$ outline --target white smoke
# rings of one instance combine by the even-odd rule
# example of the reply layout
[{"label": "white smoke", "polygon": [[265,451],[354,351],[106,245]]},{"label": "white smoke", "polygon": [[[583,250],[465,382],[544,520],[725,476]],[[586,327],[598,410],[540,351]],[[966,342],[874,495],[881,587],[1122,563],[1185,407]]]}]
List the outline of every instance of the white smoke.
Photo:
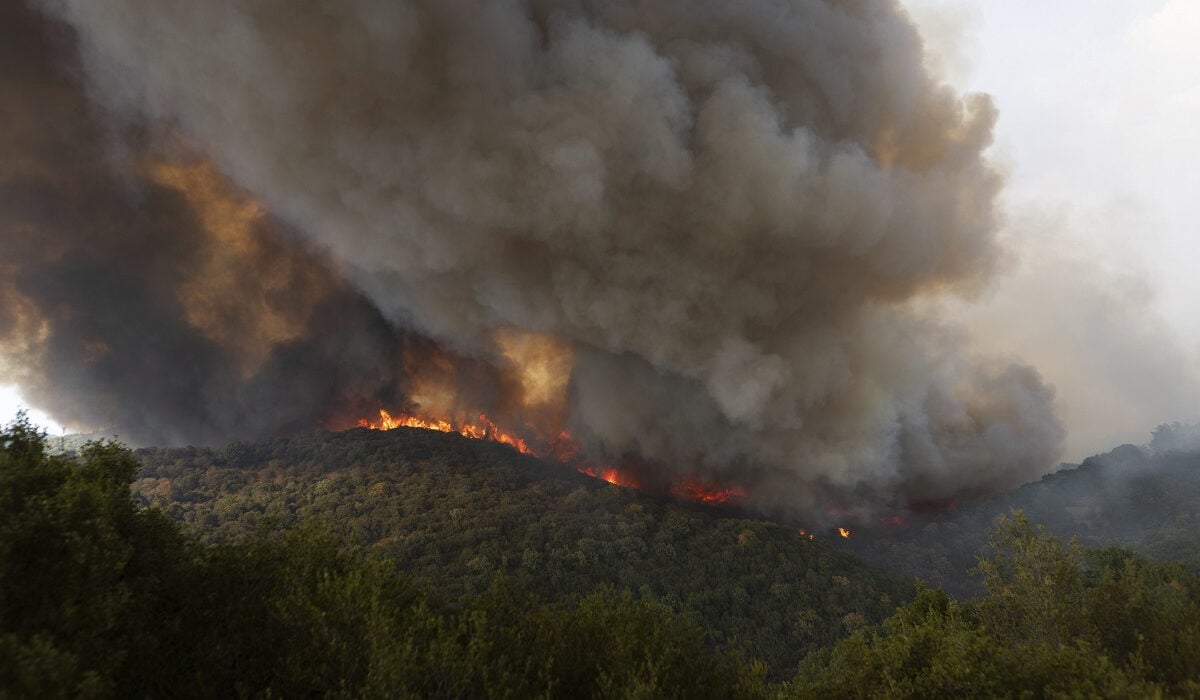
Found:
[{"label": "white smoke", "polygon": [[333,3],[312,0],[42,0],[43,8],[76,26],[97,97],[115,114],[148,119],[197,146],[273,211],[334,254],[351,280],[395,322],[412,324],[453,347],[488,355],[496,331],[529,331],[553,337],[577,351],[570,392],[573,426],[602,451],[660,462],[663,468],[719,476],[737,468],[742,477],[773,486],[756,497],[803,505],[817,488],[864,498],[930,499],[1012,484],[1053,464],[1062,436],[1049,391],[1030,368],[967,357],[955,332],[914,312],[908,303],[925,295],[970,294],[986,285],[997,262],[995,198],[1002,182],[983,157],[996,113],[985,95],[958,95],[926,73],[920,38],[895,2],[861,0],[741,0],[734,2],[599,0],[361,0]]}]

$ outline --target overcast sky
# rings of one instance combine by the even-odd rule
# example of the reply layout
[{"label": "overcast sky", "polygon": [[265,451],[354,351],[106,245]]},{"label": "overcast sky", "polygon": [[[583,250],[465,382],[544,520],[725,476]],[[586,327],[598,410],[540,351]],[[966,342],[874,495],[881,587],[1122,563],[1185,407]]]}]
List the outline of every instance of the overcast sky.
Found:
[{"label": "overcast sky", "polygon": [[[1008,223],[1006,235],[1015,254],[1011,269],[982,300],[946,310],[968,324],[981,348],[1014,354],[1032,362],[1058,390],[1060,408],[1070,433],[1065,458],[1074,460],[1123,441],[1144,442],[1155,424],[1172,420],[1196,421],[1200,414],[1198,369],[1200,353],[1200,245],[1198,241],[1200,131],[1200,0],[904,0],[924,32],[932,61],[957,88],[993,94],[1001,113],[991,157],[1009,176],[1004,202]],[[21,402],[14,388],[0,385],[0,421],[13,415]],[[33,417],[58,432],[52,418],[35,412]]]}]

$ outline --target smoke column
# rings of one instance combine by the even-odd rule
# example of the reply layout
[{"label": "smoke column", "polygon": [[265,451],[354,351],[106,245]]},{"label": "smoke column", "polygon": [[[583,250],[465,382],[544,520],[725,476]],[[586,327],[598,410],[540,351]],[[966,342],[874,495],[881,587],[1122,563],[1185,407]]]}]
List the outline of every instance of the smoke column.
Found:
[{"label": "smoke column", "polygon": [[[74,39],[64,27],[51,25],[19,4],[0,7],[0,108],[5,126],[0,136],[0,376],[20,382],[29,398],[67,424],[107,429],[134,443],[207,443],[304,429],[371,410],[382,401],[402,405],[407,380],[405,355],[440,355],[428,342],[389,325],[370,304],[331,273],[320,253],[287,231],[195,155],[165,148],[150,149],[146,133],[114,134],[94,119],[82,86],[69,69]],[[479,363],[463,362],[461,370],[481,387],[494,380],[475,371]]]},{"label": "smoke column", "polygon": [[[493,403],[553,413],[595,454],[640,462],[657,479],[688,475],[740,482],[759,505],[790,508],[934,500],[1012,485],[1051,466],[1062,438],[1051,391],[1027,365],[969,355],[957,330],[916,311],[922,298],[978,293],[1002,261],[995,201],[1002,182],[983,157],[996,113],[986,96],[957,94],[926,73],[920,38],[895,2],[862,0],[624,1],[583,0],[350,2],[215,0],[45,0],[37,6],[75,29],[91,94],[107,116],[110,140],[124,144],[132,131],[169,165],[148,169],[135,216],[154,214],[147,191],[169,186],[180,166],[163,143],[202,155],[282,225],[242,266],[290,271],[270,278],[301,286],[302,324],[286,313],[255,362],[272,362],[285,344],[312,366],[244,369],[230,380],[239,397],[324,375],[335,384],[321,396],[332,404],[343,393],[341,343],[371,349],[350,382],[404,393],[412,366],[387,366],[398,339],[416,331],[467,366],[497,367]],[[213,346],[247,348],[223,306],[173,308],[196,296],[155,257],[205,244],[187,226],[205,230],[219,257],[229,246],[197,212],[157,210],[157,217],[184,225],[156,233],[137,264],[144,274],[170,277],[172,309],[121,308],[121,314],[161,313],[166,328],[184,327]],[[113,264],[120,234],[92,224],[85,233],[87,265]],[[529,378],[546,356],[556,358],[558,395],[534,399]],[[225,281],[204,275],[203,289],[249,285],[233,297],[263,295],[262,277],[233,271]],[[94,404],[92,388],[51,375],[50,385],[79,387],[74,399]],[[361,317],[310,313],[324,301],[358,310]],[[450,372],[458,397],[481,386],[465,374]],[[186,394],[165,367],[156,392]],[[187,424],[168,414],[157,428],[167,435]],[[17,318],[44,322],[48,306]],[[103,192],[89,200],[130,200]]]}]

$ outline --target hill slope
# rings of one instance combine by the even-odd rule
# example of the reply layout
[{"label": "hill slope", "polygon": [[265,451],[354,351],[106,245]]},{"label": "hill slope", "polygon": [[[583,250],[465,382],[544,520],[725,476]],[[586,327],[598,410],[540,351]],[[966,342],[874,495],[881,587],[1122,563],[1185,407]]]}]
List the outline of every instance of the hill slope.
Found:
[{"label": "hill slope", "polygon": [[236,539],[262,528],[282,528],[304,520],[326,520],[337,532],[394,556],[417,582],[450,595],[484,592],[498,573],[548,599],[571,599],[608,585],[660,600],[708,631],[716,644],[732,643],[751,657],[765,661],[775,677],[788,676],[805,653],[885,616],[912,591],[907,583],[867,566],[821,539],[813,541],[792,528],[695,505],[654,498],[518,454],[506,446],[423,430],[404,428],[385,432],[361,429],[340,433],[316,433],[255,443],[235,443],[221,450],[194,448],[137,450],[145,470],[134,486],[135,494],[194,527],[208,540]]},{"label": "hill slope", "polygon": [[1060,470],[1010,492],[964,506],[951,512],[915,521],[907,531],[880,536],[856,538],[850,545],[864,558],[886,568],[920,578],[959,594],[975,594],[981,589],[965,574],[986,546],[985,532],[998,516],[1017,509],[1058,536],[1075,537],[1086,547],[1124,546],[1157,561],[1180,561],[1195,571],[1200,571],[1200,452],[1191,441],[1178,439],[1185,428],[1164,426],[1155,433],[1155,440],[1146,446],[1123,445],[1103,455],[1094,456],[1077,465],[1065,465]]}]

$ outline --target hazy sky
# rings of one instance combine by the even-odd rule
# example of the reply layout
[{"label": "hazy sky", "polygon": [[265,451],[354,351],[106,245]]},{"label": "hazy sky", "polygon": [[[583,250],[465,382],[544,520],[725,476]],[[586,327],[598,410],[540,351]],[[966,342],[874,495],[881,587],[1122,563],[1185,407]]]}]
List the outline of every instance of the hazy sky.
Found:
[{"label": "hazy sky", "polygon": [[1069,434],[1065,459],[1074,460],[1124,441],[1144,442],[1154,425],[1172,420],[1195,421],[1200,415],[1200,275],[1196,274],[1200,212],[1200,130],[1200,2],[1196,0],[906,0],[945,75],[959,88],[993,94],[1000,112],[992,158],[1010,175],[1004,199],[1014,265],[982,302],[961,312],[982,347],[1019,354],[1037,366],[1056,389]]},{"label": "hazy sky", "polygon": [[1175,328],[1195,345],[1200,337],[1200,276],[1195,274],[1200,182],[1200,129],[1200,0],[906,0],[926,31],[930,47],[947,56],[947,73],[959,87],[994,94],[1001,112],[994,156],[1011,171],[1008,200],[1016,206],[1058,206],[1083,214],[1121,209],[1136,228],[1115,227],[1088,232],[1122,258],[1133,252],[1155,281],[1159,307]]},{"label": "hazy sky", "polygon": [[18,388],[11,385],[0,385],[0,421],[6,422],[12,419],[18,411],[23,408],[29,411],[31,419],[38,424],[44,426],[52,433],[56,433],[62,431],[62,426],[58,425],[52,418],[41,412],[26,405],[19,395]]},{"label": "hazy sky", "polygon": [[[1037,366],[1054,386],[1070,433],[1065,458],[1073,460],[1122,441],[1144,441],[1157,422],[1199,419],[1200,277],[1197,273],[1200,176],[1200,41],[1200,0],[905,0],[924,31],[933,60],[956,87],[993,94],[1000,111],[992,157],[1010,175],[1004,203],[1009,223],[1006,234],[1016,255],[1011,269],[984,298],[968,308],[949,309],[973,329],[980,347],[1021,356]],[[20,402],[13,388],[0,385],[0,421],[13,415]],[[51,418],[35,413],[36,420],[51,423]]]}]

